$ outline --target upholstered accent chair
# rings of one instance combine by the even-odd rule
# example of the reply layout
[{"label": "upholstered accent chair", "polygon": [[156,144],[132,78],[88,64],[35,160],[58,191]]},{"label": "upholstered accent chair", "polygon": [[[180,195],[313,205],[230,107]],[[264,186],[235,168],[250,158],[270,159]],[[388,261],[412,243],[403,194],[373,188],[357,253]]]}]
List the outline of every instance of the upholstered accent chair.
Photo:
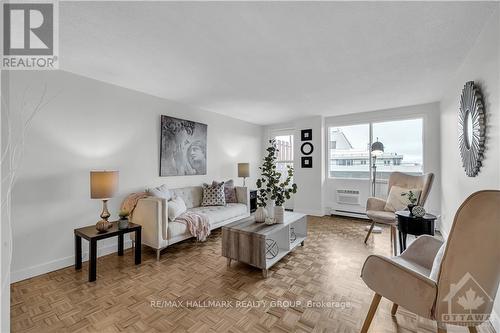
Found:
[{"label": "upholstered accent chair", "polygon": [[[397,255],[397,234],[396,230],[397,222],[396,216],[394,212],[385,210],[386,200],[374,197],[369,197],[367,201],[366,210],[366,214],[372,223],[364,241],[366,244],[376,222],[377,223],[386,224],[390,225],[391,235],[391,242],[393,250],[393,254]],[[399,172],[392,172],[388,181],[388,193],[390,193],[391,188],[394,186],[410,189],[420,189],[421,193],[417,204],[423,207],[430,192],[434,178],[434,173],[429,173],[419,176],[414,176]]]},{"label": "upholstered accent chair", "polygon": [[468,197],[457,211],[447,242],[443,246],[441,241],[426,235],[418,238],[399,256],[389,258],[372,254],[367,258],[361,272],[362,279],[375,294],[361,332],[367,333],[381,298],[384,297],[393,302],[392,315],[395,315],[399,305],[418,315],[438,322],[438,333],[446,333],[446,324],[467,326],[471,333],[477,332],[476,327],[487,320],[492,310],[494,299],[498,289],[500,277],[500,190],[488,190],[477,192]]}]

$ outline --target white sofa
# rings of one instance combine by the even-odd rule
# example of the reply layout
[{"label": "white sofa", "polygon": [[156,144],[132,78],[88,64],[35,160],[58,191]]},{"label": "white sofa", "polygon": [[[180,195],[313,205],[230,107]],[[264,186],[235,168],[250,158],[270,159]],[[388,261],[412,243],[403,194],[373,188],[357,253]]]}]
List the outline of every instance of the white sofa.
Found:
[{"label": "white sofa", "polygon": [[[157,260],[159,260],[161,250],[167,247],[167,246],[192,237],[184,223],[168,220],[168,203],[166,199],[155,197],[150,197],[139,200],[133,214],[132,222],[138,224],[142,225],[142,244],[146,245],[156,250]],[[201,186],[195,186],[170,190],[174,196],[182,197],[189,211],[202,213],[207,216],[212,230],[246,217],[250,216],[249,190],[245,187],[235,187],[237,199],[238,203],[229,203],[224,206],[213,206],[203,207],[201,206],[203,191]],[[131,233],[131,239],[134,240],[133,236]]]}]

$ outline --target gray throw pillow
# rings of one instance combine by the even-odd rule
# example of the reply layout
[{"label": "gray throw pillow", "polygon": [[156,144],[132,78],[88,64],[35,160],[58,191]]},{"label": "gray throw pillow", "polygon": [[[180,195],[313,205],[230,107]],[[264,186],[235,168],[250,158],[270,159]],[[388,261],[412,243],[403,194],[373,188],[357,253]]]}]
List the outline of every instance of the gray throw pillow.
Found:
[{"label": "gray throw pillow", "polygon": [[224,182],[220,183],[213,185],[203,184],[203,195],[202,206],[222,206],[226,205],[224,187]]}]

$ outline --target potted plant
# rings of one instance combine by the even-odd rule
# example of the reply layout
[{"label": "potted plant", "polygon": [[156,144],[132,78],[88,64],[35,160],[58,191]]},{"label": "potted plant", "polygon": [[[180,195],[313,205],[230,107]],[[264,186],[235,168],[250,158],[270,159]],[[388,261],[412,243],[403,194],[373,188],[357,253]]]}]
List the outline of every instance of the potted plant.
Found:
[{"label": "potted plant", "polygon": [[410,213],[412,216],[412,209],[416,206],[418,199],[414,192],[410,190],[407,192],[405,192],[401,193],[401,196],[406,196],[409,203],[407,206]]},{"label": "potted plant", "polygon": [[129,214],[129,212],[125,210],[121,210],[119,213],[119,217],[120,217],[118,224],[118,228],[120,229],[124,229],[128,228],[129,218],[128,220]]},{"label": "potted plant", "polygon": [[[278,223],[283,223],[284,210],[283,206],[286,200],[290,199],[291,195],[297,192],[297,185],[292,183],[293,173],[293,167],[287,165],[287,174],[282,181],[282,173],[277,170],[276,166],[278,150],[274,139],[269,141],[270,145],[266,150],[267,154],[261,167],[258,168],[261,170],[261,177],[258,179],[256,184],[258,189],[257,196],[259,209],[260,207],[262,212],[268,206],[271,206],[274,202],[274,209],[270,207],[267,213],[272,214]],[[256,220],[257,218],[257,211],[256,213]]]}]

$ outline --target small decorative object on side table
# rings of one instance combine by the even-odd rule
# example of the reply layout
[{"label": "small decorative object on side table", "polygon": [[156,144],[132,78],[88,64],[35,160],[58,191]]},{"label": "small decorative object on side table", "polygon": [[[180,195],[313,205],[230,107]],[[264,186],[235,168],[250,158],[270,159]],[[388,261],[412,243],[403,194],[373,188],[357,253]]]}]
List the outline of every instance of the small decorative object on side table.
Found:
[{"label": "small decorative object on side table", "polygon": [[121,210],[119,213],[120,220],[118,222],[118,228],[121,229],[127,229],[128,227],[129,221],[128,216],[129,218],[129,212],[125,210]]},{"label": "small decorative object on side table", "polygon": [[398,225],[400,248],[400,254],[406,249],[406,238],[408,234],[419,236],[425,234],[434,236],[435,221],[437,217],[431,214],[426,213],[424,216],[420,217],[413,215],[410,211],[404,210],[406,211],[398,211],[395,213],[397,217],[398,221]]},{"label": "small decorative object on side table", "polygon": [[95,229],[95,225],[74,229],[75,247],[75,270],[81,269],[82,265],[82,250],[81,239],[83,238],[89,241],[89,282],[96,281],[97,244],[97,241],[111,237],[118,236],[118,255],[123,256],[124,236],[125,233],[135,232],[135,264],[137,265],[141,263],[141,236],[142,226],[140,225],[129,222],[127,228],[123,229],[118,229],[118,222],[110,222],[111,226],[106,233],[102,233]]}]

